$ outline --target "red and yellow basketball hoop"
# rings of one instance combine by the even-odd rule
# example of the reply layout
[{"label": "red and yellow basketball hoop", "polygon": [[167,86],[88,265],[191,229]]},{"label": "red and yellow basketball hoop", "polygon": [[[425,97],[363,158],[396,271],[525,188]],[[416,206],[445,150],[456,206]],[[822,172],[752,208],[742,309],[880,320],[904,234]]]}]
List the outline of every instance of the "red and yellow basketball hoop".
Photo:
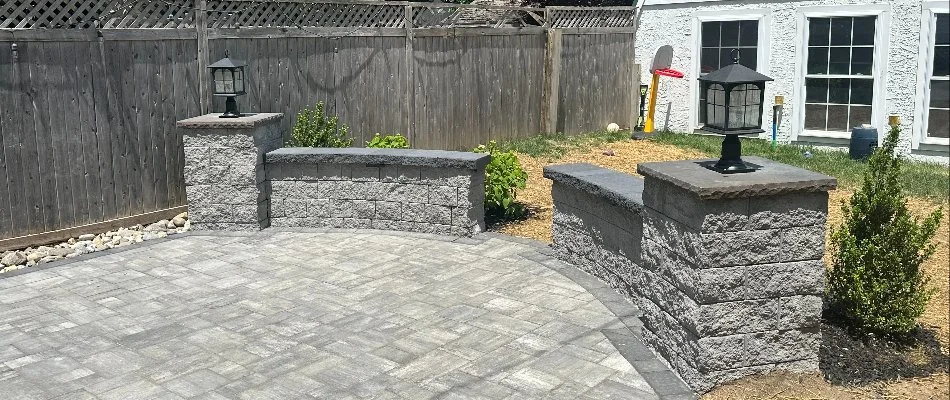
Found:
[{"label": "red and yellow basketball hoop", "polygon": [[650,96],[648,112],[644,126],[644,133],[652,133],[654,129],[655,108],[659,82],[661,76],[676,78],[683,78],[684,74],[681,72],[670,68],[672,62],[673,50],[672,46],[666,45],[660,47],[657,51],[650,70],[652,74],[652,84],[650,90]]}]

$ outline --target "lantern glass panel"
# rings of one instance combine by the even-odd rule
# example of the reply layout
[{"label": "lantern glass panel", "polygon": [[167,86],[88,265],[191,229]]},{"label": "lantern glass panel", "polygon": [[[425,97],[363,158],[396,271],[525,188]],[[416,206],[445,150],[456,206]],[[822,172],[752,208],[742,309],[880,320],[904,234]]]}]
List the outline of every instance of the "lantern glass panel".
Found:
[{"label": "lantern glass panel", "polygon": [[245,91],[243,68],[240,68],[234,71],[235,81],[235,93],[244,93]]},{"label": "lantern glass panel", "polygon": [[223,70],[218,69],[213,71],[214,80],[215,86],[215,90],[214,88],[215,93],[223,93],[225,90],[224,83]]},{"label": "lantern glass panel", "polygon": [[761,90],[757,85],[751,84],[742,84],[736,86],[730,90],[729,111],[729,129],[739,129],[756,128],[761,126],[761,111],[760,113],[762,95]]},{"label": "lantern glass panel", "polygon": [[234,93],[234,78],[232,70],[226,69],[223,74],[224,86],[224,93]]},{"label": "lantern glass panel", "polygon": [[725,95],[725,91],[722,85],[715,83],[711,83],[707,89],[707,119],[706,123],[712,127],[724,129],[725,127],[726,110]]}]

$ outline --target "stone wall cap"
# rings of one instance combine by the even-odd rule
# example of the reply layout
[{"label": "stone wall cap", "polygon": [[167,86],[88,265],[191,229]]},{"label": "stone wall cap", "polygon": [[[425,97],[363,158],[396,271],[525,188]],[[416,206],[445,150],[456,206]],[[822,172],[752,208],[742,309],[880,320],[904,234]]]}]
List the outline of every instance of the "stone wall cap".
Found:
[{"label": "stone wall cap", "polygon": [[704,167],[698,163],[716,160],[686,160],[680,161],[640,163],[636,171],[645,177],[664,181],[698,195],[702,199],[720,199],[765,196],[803,192],[824,192],[836,189],[838,181],[833,177],[759,157],[743,157],[744,161],[760,165],[762,169],[750,173],[730,174],[721,174]]},{"label": "stone wall cap", "polygon": [[245,113],[244,116],[236,118],[220,118],[221,113],[213,113],[177,121],[176,125],[180,128],[191,129],[247,129],[278,121],[282,118],[283,113]]},{"label": "stone wall cap", "polygon": [[489,154],[438,150],[359,148],[320,148],[299,147],[295,148],[283,148],[267,153],[265,159],[267,163],[301,163],[318,164],[322,163],[337,164],[372,164],[418,166],[440,168],[456,168],[477,169],[484,168],[490,160]]},{"label": "stone wall cap", "polygon": [[638,213],[643,210],[643,190],[644,186],[643,179],[636,176],[586,163],[551,165],[543,167],[543,176],[554,181],[607,200],[612,203]]}]

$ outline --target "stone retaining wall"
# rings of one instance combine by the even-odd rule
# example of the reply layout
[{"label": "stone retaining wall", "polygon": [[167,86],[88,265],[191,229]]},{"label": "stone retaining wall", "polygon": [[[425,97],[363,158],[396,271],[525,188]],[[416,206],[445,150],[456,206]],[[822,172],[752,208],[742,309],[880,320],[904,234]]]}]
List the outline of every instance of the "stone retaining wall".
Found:
[{"label": "stone retaining wall", "polygon": [[544,176],[553,180],[554,219],[553,230],[554,246],[557,256],[604,280],[643,310],[644,338],[695,390],[705,391],[718,384],[752,373],[773,370],[817,370],[823,283],[824,226],[827,213],[827,191],[836,185],[833,178],[754,158],[754,162],[766,168],[746,176],[732,175],[727,179],[692,162],[641,164],[639,171],[646,180],[587,164],[579,164],[545,167]]},{"label": "stone retaining wall", "polygon": [[428,150],[368,149],[283,148],[267,154],[267,178],[270,184],[270,222],[273,227],[315,227],[366,228],[470,236],[484,230],[484,169],[491,157],[484,154]]}]

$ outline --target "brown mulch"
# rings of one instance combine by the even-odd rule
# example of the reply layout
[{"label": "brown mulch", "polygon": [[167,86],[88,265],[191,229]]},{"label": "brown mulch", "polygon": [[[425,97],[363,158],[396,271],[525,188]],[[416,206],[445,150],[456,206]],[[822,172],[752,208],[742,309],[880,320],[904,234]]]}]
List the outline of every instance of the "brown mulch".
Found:
[{"label": "brown mulch", "polygon": [[[861,341],[853,339],[839,328],[826,324],[822,325],[823,336],[820,353],[820,373],[800,374],[781,372],[747,377],[719,387],[703,396],[704,400],[738,399],[950,399],[950,373],[947,368],[950,351],[950,267],[950,223],[945,202],[945,213],[936,237],[937,251],[924,265],[936,293],[918,322],[920,326],[914,333],[910,343],[895,343],[882,340]],[[643,162],[706,158],[705,154],[647,141],[626,140],[593,148],[573,151],[556,160],[541,159],[519,154],[519,158],[529,177],[526,188],[518,193],[518,199],[528,207],[530,214],[527,219],[492,228],[505,233],[550,243],[552,210],[551,182],[542,176],[543,165],[584,162],[636,175],[636,165]],[[841,189],[830,193],[828,227],[841,224],[842,219],[840,204],[851,196],[851,191]],[[911,198],[907,203],[916,215],[922,216],[941,206],[925,199]]]}]

